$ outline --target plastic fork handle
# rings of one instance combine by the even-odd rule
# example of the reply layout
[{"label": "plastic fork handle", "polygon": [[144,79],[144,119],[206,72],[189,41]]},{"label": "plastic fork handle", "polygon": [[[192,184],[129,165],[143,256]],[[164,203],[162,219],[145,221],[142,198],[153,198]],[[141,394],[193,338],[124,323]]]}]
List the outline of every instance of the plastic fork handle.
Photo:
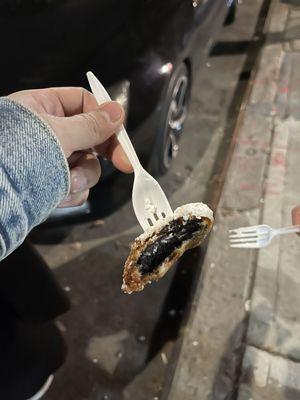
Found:
[{"label": "plastic fork handle", "polygon": [[135,173],[142,172],[143,168],[139,160],[135,150],[129,137],[123,125],[121,129],[116,135],[118,140],[131,163]]},{"label": "plastic fork handle", "polygon": [[[123,125],[121,129],[117,134],[117,138],[128,158],[131,163],[135,173],[143,171],[143,168],[140,162],[130,139]],[[100,104],[106,101],[111,101],[111,99],[105,88],[103,86],[93,73],[90,71],[86,73],[92,91],[95,97],[98,104]]]},{"label": "plastic fork handle", "polygon": [[275,229],[275,234],[277,235],[281,235],[285,234],[294,233],[300,232],[300,225],[293,225],[295,226],[291,226]]}]

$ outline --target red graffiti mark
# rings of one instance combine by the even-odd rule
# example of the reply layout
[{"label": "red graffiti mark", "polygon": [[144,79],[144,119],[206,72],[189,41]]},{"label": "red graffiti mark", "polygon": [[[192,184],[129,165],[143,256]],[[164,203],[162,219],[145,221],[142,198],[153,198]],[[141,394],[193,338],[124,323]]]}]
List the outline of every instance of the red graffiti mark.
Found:
[{"label": "red graffiti mark", "polygon": [[281,192],[277,189],[276,191],[276,188],[268,188],[265,190],[265,194],[268,195],[279,195],[280,193]]},{"label": "red graffiti mark", "polygon": [[275,179],[277,180],[266,181],[264,184],[264,191],[266,194],[275,195],[279,195],[283,186],[284,182],[284,177],[279,177]]},{"label": "red graffiti mark", "polygon": [[237,168],[240,173],[243,172],[248,172],[253,170],[253,165],[252,165],[249,163],[245,161],[238,161],[237,164],[236,168]]},{"label": "red graffiti mark", "polygon": [[272,161],[271,161],[273,165],[279,166],[283,167],[285,164],[285,155],[280,152],[275,152],[275,153],[272,157]]},{"label": "red graffiti mark", "polygon": [[272,107],[271,113],[274,115],[275,115],[279,112],[278,111],[276,107]]},{"label": "red graffiti mark", "polygon": [[250,191],[254,191],[258,189],[258,185],[256,184],[254,184],[243,182],[240,184],[240,188],[241,190]]},{"label": "red graffiti mark", "polygon": [[236,138],[235,141],[236,144],[245,145],[252,145],[253,143],[251,139],[247,138]]},{"label": "red graffiti mark", "polygon": [[279,92],[285,94],[289,92],[289,87],[287,86],[283,86],[279,88]]}]

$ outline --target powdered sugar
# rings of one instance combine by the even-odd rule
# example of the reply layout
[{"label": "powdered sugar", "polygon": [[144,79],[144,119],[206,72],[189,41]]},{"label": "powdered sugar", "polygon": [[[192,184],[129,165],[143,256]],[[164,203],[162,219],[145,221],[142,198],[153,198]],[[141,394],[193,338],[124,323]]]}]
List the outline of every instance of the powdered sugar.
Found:
[{"label": "powdered sugar", "polygon": [[186,220],[192,216],[194,216],[198,218],[205,217],[209,218],[213,223],[214,218],[213,217],[213,211],[205,204],[200,202],[198,203],[192,203],[181,206],[177,208],[174,212],[174,214],[163,219],[158,220],[155,225],[146,230],[143,234],[140,235],[137,239],[142,241],[164,226],[168,224],[171,220],[176,219],[182,217]]},{"label": "powdered sugar", "polygon": [[205,204],[201,202],[197,203],[192,203],[181,206],[176,209],[174,213],[174,218],[177,218],[181,216],[185,219],[186,219],[191,215],[199,218],[204,217],[206,217],[213,221],[213,213],[211,209]]}]

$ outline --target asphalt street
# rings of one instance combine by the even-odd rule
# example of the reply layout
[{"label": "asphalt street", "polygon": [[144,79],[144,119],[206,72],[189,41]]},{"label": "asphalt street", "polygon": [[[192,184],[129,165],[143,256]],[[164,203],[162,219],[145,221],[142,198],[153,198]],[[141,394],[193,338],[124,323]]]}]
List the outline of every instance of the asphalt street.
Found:
[{"label": "asphalt street", "polygon": [[[194,285],[201,272],[201,262],[204,249],[198,249],[187,254],[178,265],[163,280],[148,287],[142,293],[127,295],[121,293],[122,269],[129,250],[129,244],[141,231],[135,219],[130,200],[132,177],[121,175],[96,190],[100,209],[110,210],[93,221],[70,227],[68,235],[58,242],[50,243],[44,234],[38,235],[39,241],[36,246],[71,298],[72,310],[57,322],[65,335],[69,349],[68,359],[55,378],[46,400],[68,399],[77,400],[124,399],[143,400],[164,398],[164,386],[176,363],[176,357],[173,351],[174,345],[181,338],[180,333],[185,320],[185,312],[191,299]],[[262,2],[255,0],[240,5],[233,25],[223,28],[219,35],[205,66],[200,70],[194,86],[189,114],[180,146],[180,152],[171,169],[160,181],[174,208],[180,204],[204,200],[215,208],[222,183],[222,168],[228,154],[235,124],[255,59],[255,50],[251,44]]]}]

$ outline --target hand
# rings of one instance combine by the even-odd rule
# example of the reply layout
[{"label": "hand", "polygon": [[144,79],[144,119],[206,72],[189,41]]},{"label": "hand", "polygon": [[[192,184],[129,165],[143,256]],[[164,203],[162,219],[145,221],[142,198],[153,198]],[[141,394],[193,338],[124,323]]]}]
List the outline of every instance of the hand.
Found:
[{"label": "hand", "polygon": [[111,160],[117,169],[127,173],[132,172],[132,167],[123,150],[117,140],[115,134],[120,128],[124,120],[124,112],[121,106],[115,102],[104,103],[99,106],[91,93],[83,88],[68,87],[64,88],[54,88],[22,91],[11,94],[8,97],[30,109],[34,112],[50,126],[56,135],[69,162],[71,181],[70,193],[62,203],[60,207],[70,207],[83,204],[89,194],[89,189],[98,182],[101,172],[100,163],[92,148],[100,155]]},{"label": "hand", "polygon": [[[292,221],[293,225],[300,225],[300,205],[297,206],[292,209]],[[298,235],[300,235],[299,232]]]}]

